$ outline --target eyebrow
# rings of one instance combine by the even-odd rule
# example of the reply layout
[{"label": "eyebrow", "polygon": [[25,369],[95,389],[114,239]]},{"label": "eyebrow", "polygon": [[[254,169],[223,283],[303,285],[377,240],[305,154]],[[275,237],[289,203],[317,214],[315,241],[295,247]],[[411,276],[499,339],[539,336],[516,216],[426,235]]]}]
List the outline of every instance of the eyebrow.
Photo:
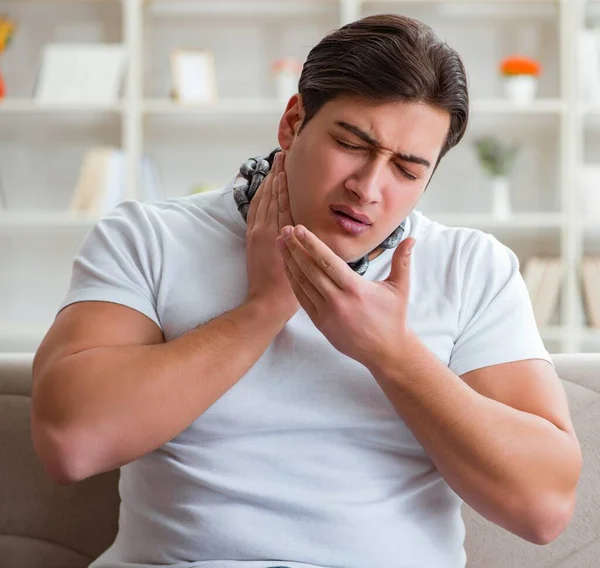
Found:
[{"label": "eyebrow", "polygon": [[[385,149],[379,141],[363,130],[356,126],[343,121],[338,121],[334,124],[346,130],[347,130],[370,145],[377,148]],[[430,169],[431,164],[427,159],[417,156],[400,152],[393,152],[394,156],[402,161],[409,162],[425,166]]]}]

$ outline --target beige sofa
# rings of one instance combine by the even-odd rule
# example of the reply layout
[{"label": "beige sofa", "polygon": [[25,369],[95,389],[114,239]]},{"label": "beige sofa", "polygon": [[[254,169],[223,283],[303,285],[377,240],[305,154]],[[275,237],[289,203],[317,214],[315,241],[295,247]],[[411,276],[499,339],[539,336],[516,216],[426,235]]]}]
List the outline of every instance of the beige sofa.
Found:
[{"label": "beige sofa", "polygon": [[[49,481],[35,455],[31,444],[29,415],[32,355],[0,355],[0,568],[83,568],[111,543],[116,531],[119,500],[117,490],[118,472],[100,475],[72,486],[58,486]],[[584,452],[585,466],[580,485],[578,508],[571,526],[554,542],[544,547],[532,545],[489,523],[465,506],[464,515],[467,526],[467,549],[470,568],[600,568],[600,354],[594,355],[555,355],[554,360],[569,397],[573,418]]]}]

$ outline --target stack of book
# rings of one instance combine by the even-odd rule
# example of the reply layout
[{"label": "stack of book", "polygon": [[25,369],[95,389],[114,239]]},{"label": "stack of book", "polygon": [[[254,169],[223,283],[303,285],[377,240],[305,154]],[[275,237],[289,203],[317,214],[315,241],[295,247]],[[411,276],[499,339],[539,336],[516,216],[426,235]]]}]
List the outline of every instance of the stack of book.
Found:
[{"label": "stack of book", "polygon": [[564,278],[564,265],[561,259],[557,257],[541,256],[533,256],[528,261],[522,274],[529,292],[537,325],[541,327],[551,324],[557,308],[560,292]]},{"label": "stack of book", "polygon": [[[75,189],[73,193],[69,209],[72,212],[87,214],[91,216],[100,217],[112,210],[119,203],[127,198],[125,185],[124,152],[116,147],[96,147],[87,151],[84,157]],[[137,197],[141,200],[155,201],[164,198],[164,192],[159,181],[157,169],[149,157],[144,156],[140,168],[139,175],[140,191]]]},{"label": "stack of book", "polygon": [[589,325],[594,328],[600,329],[600,256],[585,255],[582,261],[582,272],[583,294],[587,317]]}]

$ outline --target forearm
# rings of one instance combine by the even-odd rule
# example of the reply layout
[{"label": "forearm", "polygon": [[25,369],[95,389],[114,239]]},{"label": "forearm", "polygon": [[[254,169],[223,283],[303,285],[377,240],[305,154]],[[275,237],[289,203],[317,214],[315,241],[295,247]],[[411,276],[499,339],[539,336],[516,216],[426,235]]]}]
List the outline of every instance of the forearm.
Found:
[{"label": "forearm", "polygon": [[[60,441],[65,460],[72,459],[83,462],[73,466],[79,478],[116,468],[164,444],[186,428],[240,379],[258,360],[285,323],[267,314],[267,308],[257,303],[247,303],[170,342],[152,345],[92,348],[63,358],[36,381],[34,413],[44,432]],[[53,448],[50,442],[45,448]]]},{"label": "forearm", "polygon": [[371,371],[403,420],[423,446],[441,474],[458,495],[485,517],[522,537],[535,542],[547,540],[544,535],[555,532],[552,526],[544,527],[544,523],[552,524],[553,512],[563,507],[570,507],[579,472],[580,457],[571,435],[542,417],[520,411],[481,395],[470,387],[437,358],[413,336],[408,356],[403,356],[400,362],[391,362]]}]

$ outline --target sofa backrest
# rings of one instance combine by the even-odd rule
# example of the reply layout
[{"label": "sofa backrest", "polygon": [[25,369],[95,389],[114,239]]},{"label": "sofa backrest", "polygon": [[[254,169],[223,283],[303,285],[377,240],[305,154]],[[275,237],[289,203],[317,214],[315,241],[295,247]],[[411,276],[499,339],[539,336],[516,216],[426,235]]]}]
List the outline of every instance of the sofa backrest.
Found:
[{"label": "sofa backrest", "polygon": [[553,356],[553,360],[568,397],[572,418],[584,456],[584,466],[578,489],[578,502],[574,517],[570,525],[555,541],[545,546],[536,546],[521,539],[491,523],[464,505],[463,514],[467,529],[466,545],[469,568],[600,568],[600,354],[562,354]]},{"label": "sofa backrest", "polygon": [[[113,541],[117,530],[119,500],[117,471],[96,476],[75,485],[59,486],[49,480],[33,450],[30,427],[31,355],[0,355],[0,489],[0,567],[5,568],[84,568]],[[526,542],[487,521],[465,505],[463,510],[467,531],[468,568],[599,568],[600,558],[600,359],[599,355],[556,355],[553,359],[568,395],[573,419],[583,449],[585,463],[580,485],[577,511],[569,528],[550,545],[539,547]]]},{"label": "sofa backrest", "polygon": [[48,478],[34,452],[30,429],[31,355],[0,355],[0,567],[8,568],[83,568],[108,547],[116,535],[118,516],[118,471],[96,476],[75,485],[56,485]]}]

